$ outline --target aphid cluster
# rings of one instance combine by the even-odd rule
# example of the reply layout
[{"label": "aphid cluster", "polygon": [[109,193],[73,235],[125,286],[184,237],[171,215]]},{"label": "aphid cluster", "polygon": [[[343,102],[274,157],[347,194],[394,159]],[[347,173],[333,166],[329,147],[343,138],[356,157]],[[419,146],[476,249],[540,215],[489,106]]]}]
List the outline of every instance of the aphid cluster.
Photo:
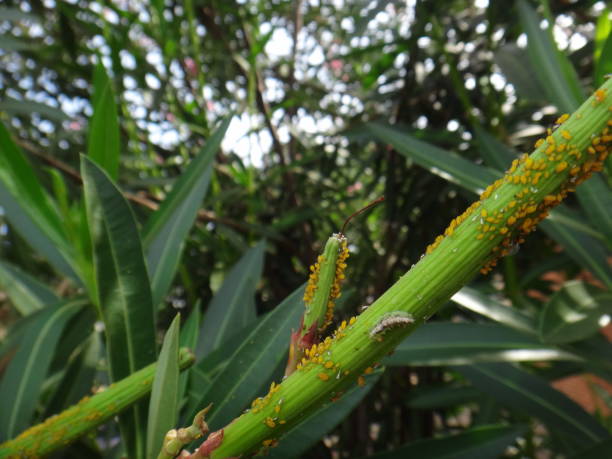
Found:
[{"label": "aphid cluster", "polygon": [[[612,138],[612,120],[608,122],[600,134],[592,137],[590,145],[585,148],[580,148],[572,142],[573,136],[569,130],[561,127],[570,118],[567,113],[556,119],[555,128],[560,128],[559,135],[553,137],[553,129],[549,129],[546,137],[538,140],[534,147],[539,150],[534,157],[525,154],[514,161],[505,175],[486,188],[482,193],[479,200],[475,202],[461,215],[453,220],[442,235],[438,236],[432,244],[427,247],[426,253],[430,253],[437,248],[444,238],[453,234],[456,228],[469,218],[473,221],[478,220],[476,239],[492,241],[497,238],[501,238],[500,244],[493,248],[490,258],[481,269],[481,273],[486,274],[495,266],[498,259],[512,253],[528,233],[535,230],[537,224],[548,215],[550,210],[557,205],[582,182],[587,179],[595,172],[601,171],[611,148]],[[503,208],[486,208],[484,201],[493,196],[502,185],[516,186],[513,198]],[[543,197],[539,191],[541,180],[555,178],[563,174],[570,179],[562,182],[557,190]],[[593,101],[594,105],[604,102],[607,96],[606,90],[602,89],[595,92]],[[566,159],[568,154],[581,163],[570,166]]]}]

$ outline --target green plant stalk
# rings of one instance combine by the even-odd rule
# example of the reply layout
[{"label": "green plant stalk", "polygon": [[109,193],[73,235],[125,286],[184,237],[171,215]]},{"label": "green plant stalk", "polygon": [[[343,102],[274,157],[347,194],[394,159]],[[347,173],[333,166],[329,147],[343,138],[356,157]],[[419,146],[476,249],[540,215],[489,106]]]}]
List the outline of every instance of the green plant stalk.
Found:
[{"label": "green plant stalk", "polygon": [[302,317],[300,329],[292,333],[291,338],[288,362],[285,372],[285,377],[293,373],[304,356],[305,351],[314,344],[318,343],[323,332],[331,322],[333,315],[334,300],[340,295],[340,284],[344,276],[345,261],[348,256],[348,251],[346,237],[339,233],[329,237],[326,243],[322,254],[318,256],[317,262],[312,265],[309,280],[305,290],[304,298],[305,310]]},{"label": "green plant stalk", "polygon": [[[43,422],[26,430],[17,437],[0,445],[0,457],[39,457],[65,447],[92,429],[102,424],[145,396],[150,392],[157,364],[154,363],[111,385],[105,390],[90,397],[84,397],[80,402],[57,415],[50,417]],[[179,366],[182,371],[191,366],[195,361],[195,357],[191,351],[186,348],[181,348],[179,355]]]},{"label": "green plant stalk", "polygon": [[499,256],[509,254],[548,212],[582,181],[601,168],[610,148],[612,125],[612,79],[609,79],[567,120],[544,140],[537,143],[533,154],[516,161],[506,175],[482,192],[480,199],[461,216],[453,220],[445,232],[427,250],[427,254],[361,315],[340,326],[333,335],[306,353],[306,358],[297,370],[279,385],[274,385],[263,399],[224,428],[211,434],[195,453],[196,457],[226,458],[271,447],[280,436],[329,399],[334,399],[364,373],[369,373],[372,367],[410,333],[429,318],[458,290],[480,271],[487,272]]}]

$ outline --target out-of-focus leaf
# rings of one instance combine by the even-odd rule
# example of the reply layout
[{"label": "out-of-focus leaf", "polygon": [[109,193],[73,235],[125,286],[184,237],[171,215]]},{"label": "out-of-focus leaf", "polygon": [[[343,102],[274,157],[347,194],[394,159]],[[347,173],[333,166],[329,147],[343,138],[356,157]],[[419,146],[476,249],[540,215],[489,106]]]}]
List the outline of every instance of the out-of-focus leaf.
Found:
[{"label": "out-of-focus leaf", "polygon": [[474,387],[467,386],[445,385],[430,387],[417,387],[410,391],[408,395],[407,406],[415,409],[430,410],[442,408],[446,408],[471,402],[482,398],[482,393]]},{"label": "out-of-focus leaf", "polygon": [[[108,175],[88,157],[81,156],[81,169],[84,185],[86,206],[93,251],[97,293],[93,296],[105,322],[106,343],[111,377],[114,382],[124,378],[154,361],[156,356],[155,341],[154,312],[144,257],[134,215],[121,192],[113,183]],[[130,457],[145,457],[146,406],[142,402],[121,413],[120,424],[127,452]]]},{"label": "out-of-focus leaf", "polygon": [[558,391],[554,389],[545,381],[525,371],[506,363],[490,363],[459,367],[455,369],[469,379],[473,385],[494,398],[509,408],[517,410],[538,418],[545,423],[550,431],[563,435],[575,446],[585,447],[608,437],[606,429],[574,402]]},{"label": "out-of-focus leaf", "polygon": [[25,51],[33,49],[37,47],[36,44],[26,40],[18,39],[4,34],[0,36],[0,49],[7,51]]},{"label": "out-of-focus leaf", "polygon": [[528,38],[527,51],[539,81],[548,99],[557,105],[560,110],[570,113],[574,111],[585,98],[576,73],[573,67],[565,55],[558,50],[549,31],[543,31],[540,27],[540,18],[525,0],[518,0],[517,5],[522,24]]},{"label": "out-of-focus leaf", "polygon": [[[433,173],[451,182],[456,183],[473,192],[477,193],[499,177],[499,173],[470,162],[458,156],[422,141],[415,139],[397,128],[376,123],[367,123],[365,126],[367,130],[382,141],[390,143],[394,148],[420,165],[427,168]],[[580,224],[572,225],[572,231],[559,224],[559,220],[551,218],[542,222],[540,226],[547,234],[563,246],[574,260],[592,272],[609,287],[612,287],[612,272],[605,258],[607,252],[600,242],[584,231],[579,231]],[[556,215],[557,210],[552,210],[551,215]],[[587,181],[581,187],[589,186]],[[564,217],[569,218],[566,211]]]},{"label": "out-of-focus leaf", "polygon": [[232,117],[228,117],[220,125],[197,156],[191,162],[185,171],[173,186],[172,190],[162,203],[157,211],[150,216],[143,231],[143,238],[152,287],[154,305],[158,304],[169,287],[174,277],[180,258],[184,241],[195,219],[209,185],[212,169],[213,160],[230,123]]},{"label": "out-of-focus leaf", "polygon": [[[185,322],[180,334],[180,346],[181,348],[185,347],[189,349],[194,350],[196,346],[199,332],[201,316],[200,307],[200,302],[199,299],[193,308],[191,313]],[[189,380],[189,377],[192,367],[179,375],[179,384],[177,392],[177,398],[180,407],[186,391]]]},{"label": "out-of-focus leaf", "polygon": [[467,365],[479,362],[512,361],[575,360],[581,359],[567,352],[553,347],[542,345],[536,337],[516,331],[498,324],[431,322],[420,327],[403,341],[399,344],[394,353],[383,360],[383,364],[401,366],[407,365],[420,366],[460,365]]},{"label": "out-of-focus leaf", "polygon": [[570,459],[601,459],[606,457],[612,450],[612,437],[600,442],[591,447],[572,455]]},{"label": "out-of-focus leaf", "polygon": [[41,394],[41,389],[54,353],[54,349],[67,323],[84,305],[81,300],[67,303],[46,307],[35,320],[29,323],[19,347],[8,366],[0,384],[0,441],[8,440],[28,427]]},{"label": "out-of-focus leaf", "polygon": [[77,354],[73,356],[67,364],[65,372],[57,386],[55,392],[46,405],[45,414],[45,418],[59,413],[70,406],[76,403],[85,396],[91,393],[94,380],[102,349],[102,343],[101,336],[97,333],[93,333],[82,345]]},{"label": "out-of-focus leaf", "polygon": [[[231,357],[242,343],[247,339],[251,332],[266,315],[257,318],[255,322],[232,334],[217,348],[200,361],[189,370],[189,384],[187,404],[185,410],[189,414],[194,414],[202,408],[202,402],[204,395],[209,389],[212,383],[218,374],[225,369]],[[189,418],[186,423],[191,422]]]},{"label": "out-of-focus leaf", "polygon": [[543,100],[544,90],[536,77],[536,72],[528,59],[526,51],[513,44],[506,44],[496,51],[494,56],[494,60],[508,80],[516,89],[517,93],[522,97],[531,101],[538,102]]},{"label": "out-of-focus leaf", "polygon": [[14,306],[23,317],[50,304],[58,303],[59,299],[52,290],[15,266],[7,262],[0,261],[0,286],[6,293],[11,300]]},{"label": "out-of-focus leaf", "polygon": [[105,74],[103,78],[96,78],[95,83],[101,86],[94,88],[95,93],[100,95],[96,97],[96,103],[90,125],[88,143],[88,155],[92,159],[103,169],[107,172],[112,179],[116,180],[118,175],[120,151],[120,140],[118,119],[114,93],[109,79]]},{"label": "out-of-focus leaf", "polygon": [[508,446],[512,445],[515,441],[527,431],[527,426],[519,425],[508,426],[504,425],[487,425],[473,428],[456,435],[451,435],[439,438],[420,440],[399,448],[393,451],[376,454],[368,456],[377,459],[385,459],[421,457],[431,459],[462,459],[485,458],[495,458],[500,456]]},{"label": "out-of-focus leaf", "polygon": [[481,155],[488,166],[500,171],[505,171],[510,167],[511,163],[517,156],[514,151],[484,129],[479,126],[474,126],[474,130]]},{"label": "out-of-focus leaf", "polygon": [[612,270],[609,265],[606,258],[607,251],[604,245],[595,239],[590,237],[584,233],[578,232],[558,222],[554,222],[551,220],[545,220],[540,223],[541,228],[545,230],[548,235],[563,245],[569,255],[583,266],[588,269],[603,282],[608,288],[612,288]]},{"label": "out-of-focus leaf", "polygon": [[179,340],[180,314],[176,314],[165,336],[160,353],[151,392],[147,430],[147,445],[148,457],[155,457],[160,452],[165,434],[174,427],[177,419],[179,401],[178,396],[179,374]]},{"label": "out-of-focus leaf", "polygon": [[21,151],[12,140],[10,134],[0,122],[0,201],[5,211],[5,216],[13,226],[21,235],[36,251],[42,255],[59,271],[73,278],[78,279],[72,267],[72,254],[66,239],[59,215],[51,200],[40,184],[31,166]]},{"label": "out-of-focus leaf", "polygon": [[365,123],[365,129],[379,139],[392,145],[398,152],[414,161],[434,174],[474,192],[479,193],[501,176],[499,172],[480,166],[469,161],[452,152],[447,151],[426,142],[417,139],[410,135],[403,132],[397,127],[385,125],[377,122]]},{"label": "out-of-focus leaf", "polygon": [[196,355],[200,359],[215,349],[233,333],[252,322],[255,318],[254,294],[262,273],[265,247],[265,241],[260,241],[257,245],[247,251],[231,270],[226,277],[221,287],[212,300],[204,317],[204,321],[200,331]]},{"label": "out-of-focus leaf", "polygon": [[537,334],[537,326],[536,321],[524,313],[514,308],[502,304],[474,288],[468,287],[463,287],[460,291],[454,294],[451,298],[452,301],[469,310],[514,329],[533,335]]},{"label": "out-of-focus leaf", "polygon": [[612,21],[610,18],[610,8],[605,8],[600,14],[596,24],[595,37],[595,44],[594,59],[595,63],[594,80],[594,86],[597,87],[604,83],[604,75],[612,73]]},{"label": "out-of-focus leaf", "polygon": [[356,386],[351,389],[337,401],[326,404],[322,406],[303,421],[284,435],[281,439],[279,445],[270,450],[267,457],[271,459],[279,459],[295,457],[299,457],[350,414],[350,413],[372,389],[381,375],[382,371],[371,374],[367,377],[365,387]]},{"label": "out-of-focus leaf", "polygon": [[257,395],[257,391],[267,382],[285,354],[292,327],[295,329],[303,311],[302,300],[303,288],[298,288],[279,305],[265,316],[245,339],[231,357],[225,367],[215,379],[212,385],[202,398],[198,406],[202,407],[213,402],[214,409],[207,418],[207,422],[212,429],[218,429],[230,421]]},{"label": "out-of-focus leaf", "polygon": [[601,176],[595,175],[589,179],[589,181],[583,184],[589,186],[579,186],[576,193],[582,208],[588,216],[590,221],[605,237],[605,241],[610,248],[612,248],[612,191],[608,185]]},{"label": "out-of-focus leaf", "polygon": [[561,290],[557,291],[542,309],[539,320],[539,332],[542,342],[557,344],[574,342],[591,336],[601,327],[600,320],[606,314],[612,314],[612,294],[603,292],[581,281],[574,280],[566,283]]},{"label": "out-of-focus leaf", "polygon": [[0,101],[0,111],[4,111],[11,114],[29,115],[36,112],[44,118],[57,121],[65,121],[70,118],[59,108],[54,107],[41,103],[28,100],[17,100],[10,97]]},{"label": "out-of-focus leaf", "polygon": [[23,21],[40,22],[41,18],[35,14],[27,13],[22,11],[18,8],[12,8],[8,7],[6,8],[0,8],[0,16],[1,20],[14,21]]}]

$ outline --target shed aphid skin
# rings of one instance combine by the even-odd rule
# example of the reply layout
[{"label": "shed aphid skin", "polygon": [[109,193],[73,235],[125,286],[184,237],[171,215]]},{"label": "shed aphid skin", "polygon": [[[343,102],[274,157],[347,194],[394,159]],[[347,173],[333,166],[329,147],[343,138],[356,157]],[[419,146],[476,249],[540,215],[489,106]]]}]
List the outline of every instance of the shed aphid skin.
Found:
[{"label": "shed aphid skin", "polygon": [[386,314],[380,319],[370,331],[369,334],[370,339],[378,341],[382,341],[385,333],[390,330],[396,328],[402,328],[414,323],[414,318],[409,313],[402,311],[395,311]]}]

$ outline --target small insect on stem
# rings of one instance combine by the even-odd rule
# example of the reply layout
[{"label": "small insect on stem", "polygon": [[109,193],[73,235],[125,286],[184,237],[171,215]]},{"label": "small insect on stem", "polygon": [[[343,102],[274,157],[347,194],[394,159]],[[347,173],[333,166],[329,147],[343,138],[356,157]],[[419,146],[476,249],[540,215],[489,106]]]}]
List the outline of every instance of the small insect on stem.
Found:
[{"label": "small insect on stem", "polygon": [[404,327],[414,323],[414,318],[409,313],[402,311],[395,311],[383,315],[383,316],[370,331],[369,338],[378,341],[382,341],[384,334],[388,331],[395,328]]}]

